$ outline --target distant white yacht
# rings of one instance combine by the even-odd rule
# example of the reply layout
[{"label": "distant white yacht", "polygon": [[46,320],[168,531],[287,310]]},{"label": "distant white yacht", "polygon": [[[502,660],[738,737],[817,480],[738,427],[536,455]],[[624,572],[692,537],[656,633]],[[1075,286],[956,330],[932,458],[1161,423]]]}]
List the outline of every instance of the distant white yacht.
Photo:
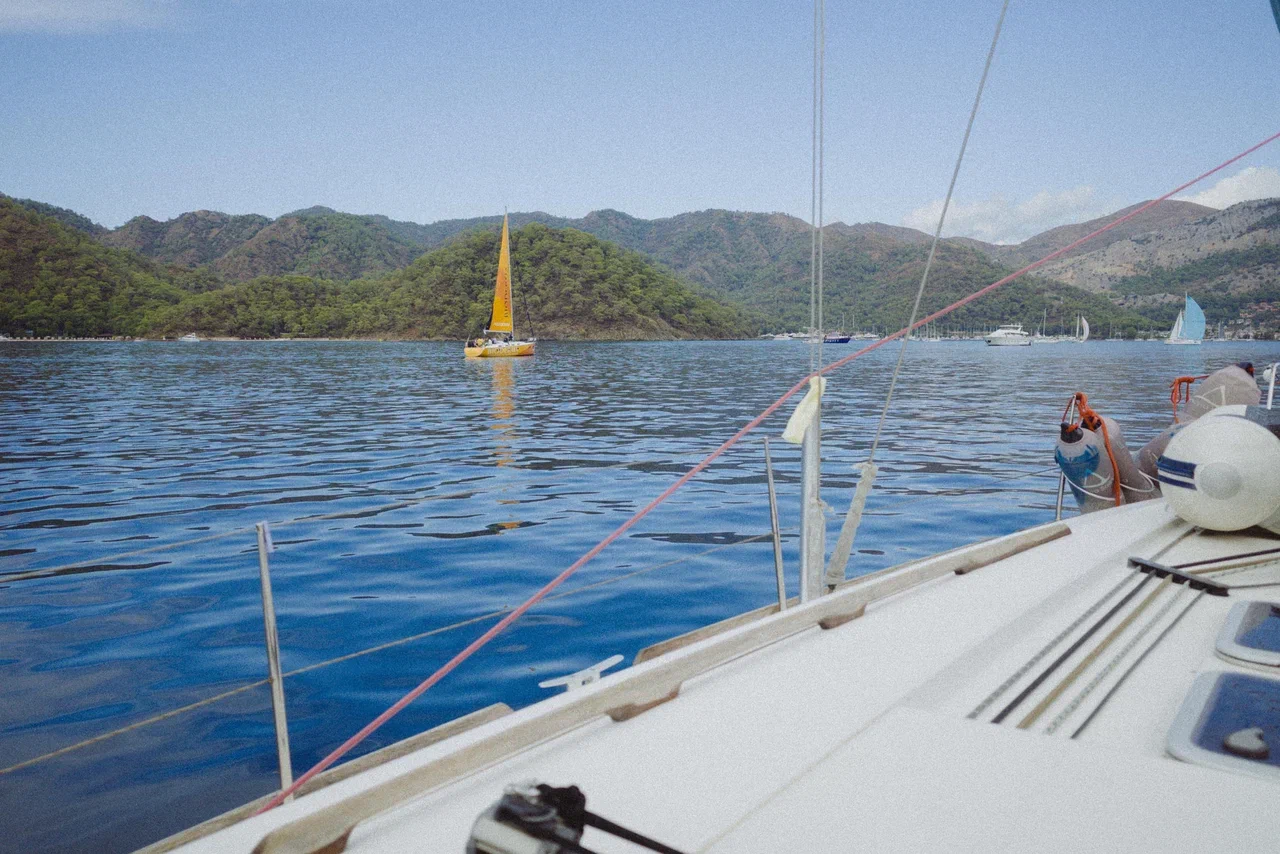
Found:
[{"label": "distant white yacht", "polygon": [[1023,328],[1021,324],[1007,324],[1001,326],[995,331],[985,337],[986,344],[994,346],[1028,346],[1032,344],[1031,336]]},{"label": "distant white yacht", "polygon": [[1188,295],[1184,295],[1184,309],[1180,311],[1165,343],[1169,344],[1192,345],[1200,344],[1203,340],[1205,329],[1205,318],[1202,308]]},{"label": "distant white yacht", "polygon": [[1078,315],[1077,319],[1076,332],[1074,337],[1068,340],[1074,343],[1084,343],[1089,339],[1090,333],[1090,327],[1083,315]]},{"label": "distant white yacht", "polygon": [[202,340],[194,333],[188,333],[188,334],[181,336],[178,340],[182,342],[199,342]]}]

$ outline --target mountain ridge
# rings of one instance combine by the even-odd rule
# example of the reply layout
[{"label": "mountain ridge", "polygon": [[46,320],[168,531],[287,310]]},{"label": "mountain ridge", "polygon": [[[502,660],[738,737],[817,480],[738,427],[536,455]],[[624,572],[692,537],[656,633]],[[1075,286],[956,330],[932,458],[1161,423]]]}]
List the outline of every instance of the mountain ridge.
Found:
[{"label": "mountain ridge", "polygon": [[[986,299],[954,320],[978,326],[1008,321],[1038,324],[1047,310],[1051,326],[1067,324],[1079,310],[1128,332],[1167,323],[1176,288],[1200,294],[1223,315],[1216,319],[1256,331],[1265,320],[1266,283],[1273,274],[1267,248],[1280,244],[1280,200],[1244,203],[1222,211],[1177,200],[1165,201],[1039,269],[1031,285],[1012,288],[1020,300]],[[160,262],[201,269],[231,282],[266,276],[300,275],[335,281],[381,276],[406,267],[422,254],[480,231],[497,233],[501,215],[418,224],[375,214],[346,214],[318,204],[271,219],[252,214],[231,215],[207,211],[191,212],[162,223],[141,216],[98,238],[105,244],[134,249]],[[809,223],[787,214],[707,209],[649,221],[607,207],[575,219],[534,211],[509,214],[514,229],[534,223],[577,230],[637,252],[697,287],[757,314],[768,332],[807,326],[809,265],[812,235]],[[931,237],[915,229],[879,223],[832,223],[825,228],[827,324],[898,329],[909,312],[904,294],[913,292]],[[1016,245],[998,246],[966,238],[948,238],[940,244],[937,269],[923,305],[935,307],[933,294],[954,294],[955,280],[980,287],[1137,209],[1137,204],[1092,221],[1052,228]],[[1235,271],[1206,267],[1209,258]]]},{"label": "mountain ridge", "polygon": [[[305,336],[438,338],[459,340],[479,332],[488,316],[498,256],[496,232],[475,231],[382,275],[344,280],[296,275],[260,276],[230,285],[207,268],[165,264],[126,248],[108,246],[59,219],[0,197],[0,331],[15,337],[173,336],[193,332],[205,335],[249,337]],[[517,302],[526,321],[536,319],[543,337],[632,339],[720,338],[753,335],[755,322],[736,307],[716,301],[638,254],[574,230],[556,230],[535,224],[512,233],[513,256],[521,287]],[[131,230],[134,239],[158,241],[179,254],[193,249],[140,221]],[[234,225],[226,215],[192,213],[189,233],[204,234]],[[308,217],[285,217],[284,224],[307,223]]]}]

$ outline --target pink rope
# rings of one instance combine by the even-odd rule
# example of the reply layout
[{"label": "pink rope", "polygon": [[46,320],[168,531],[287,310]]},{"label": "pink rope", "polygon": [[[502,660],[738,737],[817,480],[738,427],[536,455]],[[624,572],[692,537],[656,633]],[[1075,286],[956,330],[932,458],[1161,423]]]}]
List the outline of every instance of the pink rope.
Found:
[{"label": "pink rope", "polygon": [[[758,426],[788,400],[808,385],[811,377],[804,377],[721,445],[570,566],[456,655],[429,677],[369,723],[269,801],[257,814],[273,809],[315,776],[325,770],[387,721],[441,680],[474,653],[509,626],[721,455]],[[1062,248],[914,323],[820,369],[818,373],[828,373],[918,328],[934,321],[1014,280],[1127,221],[1280,138],[1277,133],[1195,178]]]}]

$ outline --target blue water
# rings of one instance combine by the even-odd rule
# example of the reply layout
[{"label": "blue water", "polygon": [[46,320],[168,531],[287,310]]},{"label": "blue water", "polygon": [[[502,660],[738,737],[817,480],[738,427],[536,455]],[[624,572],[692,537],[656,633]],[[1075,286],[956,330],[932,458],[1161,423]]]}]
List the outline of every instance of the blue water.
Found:
[{"label": "blue water", "polygon": [[[514,606],[591,547],[805,374],[809,353],[802,343],[541,344],[533,360],[463,361],[458,346],[424,343],[4,343],[0,354],[0,769],[262,678],[266,672],[254,523],[340,513],[343,518],[275,526],[271,565],[285,671]],[[1057,424],[1069,393],[1085,389],[1096,409],[1119,418],[1135,448],[1168,422],[1168,380],[1243,359],[1280,359],[1277,345],[1251,343],[1178,347],[1114,342],[1018,348],[947,342],[911,345],[878,461],[882,467],[851,565],[856,574],[1052,519],[1057,479],[1048,469]],[[776,596],[771,545],[739,542],[769,531],[761,436],[779,436],[790,405],[567,582],[565,591],[620,578],[543,604],[365,742],[370,750],[500,700],[519,707],[547,695],[535,683],[769,602]],[[0,777],[0,817],[0,839],[16,850],[127,851],[275,789],[278,780],[268,690],[262,687]],[[480,622],[285,680],[294,768],[310,766],[492,624]],[[833,507],[828,544],[832,546],[883,400],[896,343],[833,376],[826,403],[824,497]],[[799,449],[774,441],[789,586],[795,592]],[[111,560],[114,554],[240,529],[228,539]],[[97,564],[52,577],[14,581],[15,575],[86,560]],[[855,344],[826,347],[828,358],[851,352]]]}]

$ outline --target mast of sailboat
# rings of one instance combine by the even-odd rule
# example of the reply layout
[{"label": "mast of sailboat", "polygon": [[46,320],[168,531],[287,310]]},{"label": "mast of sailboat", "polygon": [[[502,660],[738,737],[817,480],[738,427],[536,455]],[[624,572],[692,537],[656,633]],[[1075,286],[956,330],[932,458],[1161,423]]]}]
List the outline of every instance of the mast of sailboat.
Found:
[{"label": "mast of sailboat", "polygon": [[825,20],[825,0],[815,0],[814,13],[811,197],[811,310],[810,325],[816,341],[810,345],[810,374],[818,387],[817,404],[812,420],[804,433],[802,444],[802,490],[800,544],[800,602],[807,602],[822,595],[825,566],[825,521],[820,494],[821,460],[821,400],[822,320],[823,236],[822,232],[824,172],[823,168]]}]

